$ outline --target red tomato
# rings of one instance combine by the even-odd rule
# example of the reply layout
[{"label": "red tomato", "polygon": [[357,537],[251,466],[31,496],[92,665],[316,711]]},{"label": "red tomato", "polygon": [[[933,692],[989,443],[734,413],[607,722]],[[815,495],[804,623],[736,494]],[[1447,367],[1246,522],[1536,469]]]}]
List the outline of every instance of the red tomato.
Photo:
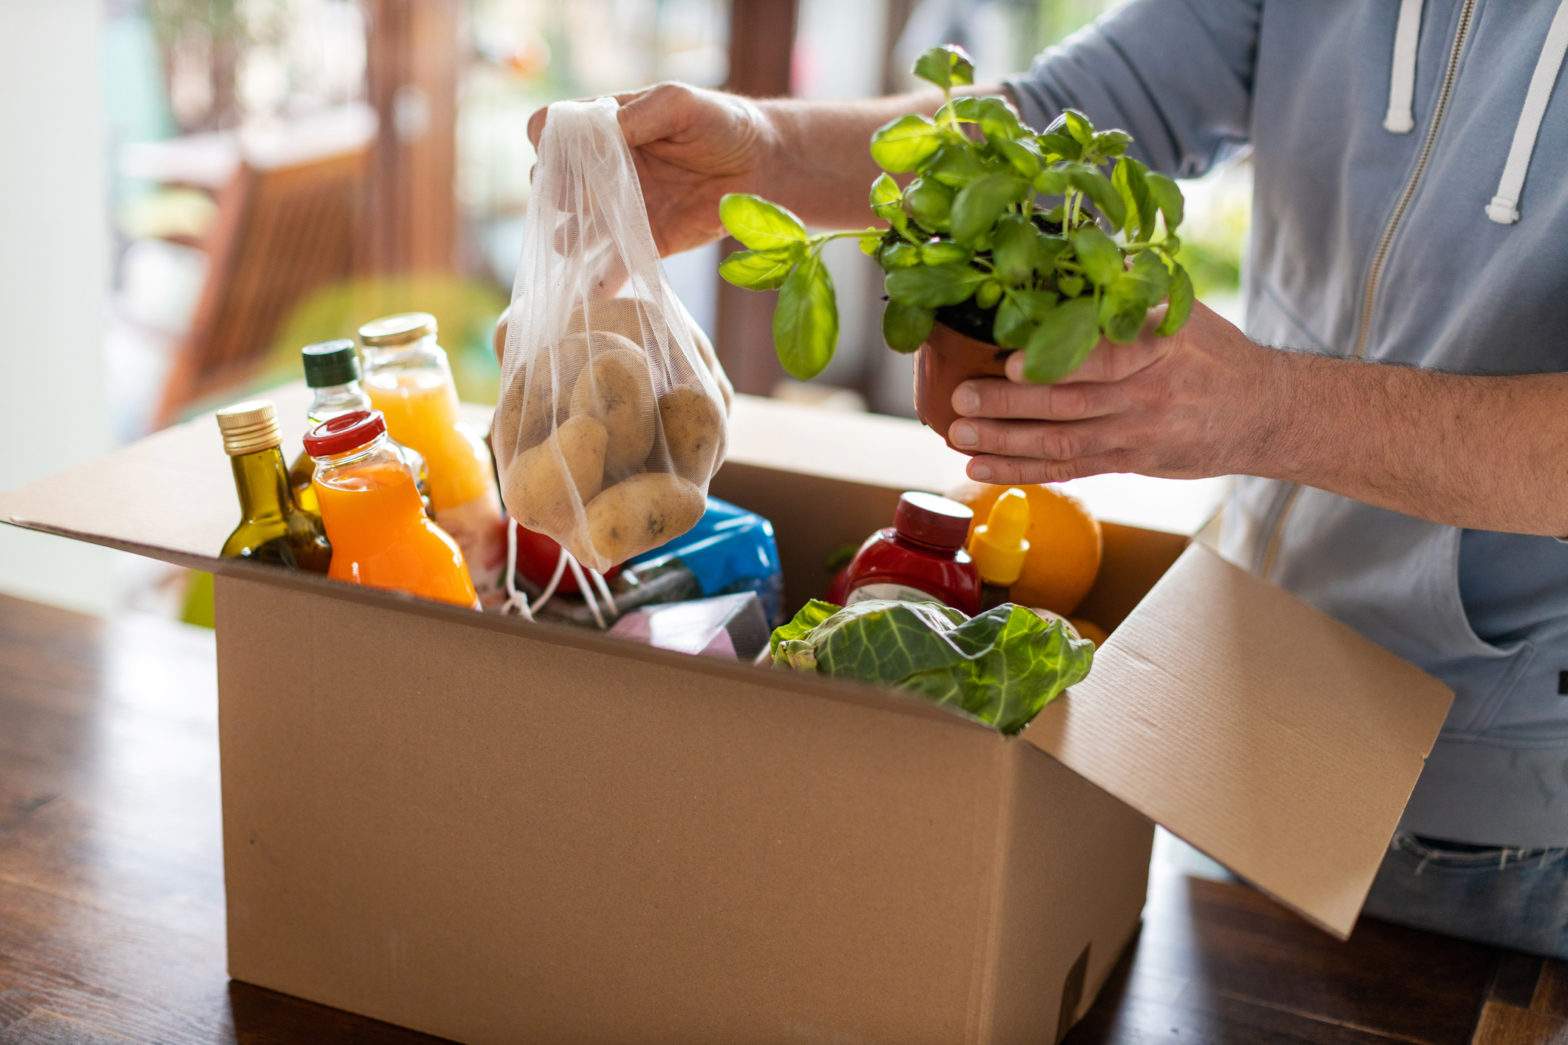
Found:
[{"label": "red tomato", "polygon": [[[556,541],[545,535],[528,529],[512,520],[511,524],[516,534],[517,545],[516,566],[518,573],[540,589],[547,584],[554,572],[561,549]],[[562,575],[556,591],[565,594],[578,594],[580,589],[569,566]],[[617,575],[621,570],[617,565],[604,574],[607,580]]]}]

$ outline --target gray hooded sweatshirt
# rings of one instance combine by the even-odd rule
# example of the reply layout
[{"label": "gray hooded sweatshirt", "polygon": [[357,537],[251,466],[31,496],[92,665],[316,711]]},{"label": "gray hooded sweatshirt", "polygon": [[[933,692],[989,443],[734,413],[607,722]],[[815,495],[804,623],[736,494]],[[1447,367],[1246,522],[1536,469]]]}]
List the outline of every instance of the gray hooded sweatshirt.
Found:
[{"label": "gray hooded sweatshirt", "polygon": [[[1193,177],[1244,146],[1251,145],[1256,185],[1245,281],[1246,333],[1261,344],[1479,375],[1568,371],[1568,96],[1557,77],[1568,42],[1567,0],[1136,0],[1039,57],[1028,75],[1008,83],[1027,120],[1041,126],[1064,107],[1077,107],[1099,125],[1129,130],[1145,163],[1173,175]],[[1541,537],[1456,529],[1366,505],[1319,489],[1243,477],[1226,511],[1222,550],[1229,559],[1276,582],[1451,685],[1457,699],[1406,813],[1404,830],[1459,842],[1526,847],[1568,846],[1568,544]],[[1476,418],[1475,440],[1508,439],[1507,425]]]}]

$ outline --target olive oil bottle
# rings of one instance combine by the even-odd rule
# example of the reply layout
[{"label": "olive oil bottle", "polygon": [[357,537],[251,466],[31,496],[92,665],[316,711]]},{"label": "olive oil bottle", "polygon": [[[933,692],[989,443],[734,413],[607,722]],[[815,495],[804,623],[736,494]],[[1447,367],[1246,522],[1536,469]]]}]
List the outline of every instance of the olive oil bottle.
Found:
[{"label": "olive oil bottle", "polygon": [[266,400],[239,403],[216,413],[225,451],[230,458],[241,509],[241,521],[222,546],[220,556],[251,559],[326,574],[331,561],[331,550],[319,517],[303,511],[291,495],[274,405]]}]

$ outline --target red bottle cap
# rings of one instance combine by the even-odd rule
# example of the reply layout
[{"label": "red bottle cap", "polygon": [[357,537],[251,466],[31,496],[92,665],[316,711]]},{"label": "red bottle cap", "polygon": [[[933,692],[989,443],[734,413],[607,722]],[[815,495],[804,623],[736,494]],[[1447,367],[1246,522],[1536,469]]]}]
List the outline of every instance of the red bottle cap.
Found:
[{"label": "red bottle cap", "polygon": [[341,454],[365,445],[387,432],[383,416],[379,411],[365,411],[361,410],[343,414],[322,422],[304,436],[303,442],[306,452],[313,458]]},{"label": "red bottle cap", "polygon": [[894,527],[900,534],[913,541],[942,550],[957,551],[964,546],[973,517],[972,511],[961,503],[934,494],[919,492],[907,492],[901,495],[894,517]]}]

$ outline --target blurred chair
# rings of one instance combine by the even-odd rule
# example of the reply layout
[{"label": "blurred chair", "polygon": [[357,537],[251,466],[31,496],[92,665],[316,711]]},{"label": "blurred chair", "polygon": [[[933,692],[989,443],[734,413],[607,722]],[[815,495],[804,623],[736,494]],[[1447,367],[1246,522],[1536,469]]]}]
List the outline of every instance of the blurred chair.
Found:
[{"label": "blurred chair", "polygon": [[218,195],[216,220],[204,245],[207,261],[205,278],[189,327],[176,348],[154,416],[154,426],[167,425],[194,403],[245,383],[262,365],[281,321],[303,299],[324,286],[348,279],[354,273],[357,245],[361,242],[362,202],[368,157],[368,139],[327,144],[330,150],[305,159],[293,154],[266,164],[245,152]]}]

